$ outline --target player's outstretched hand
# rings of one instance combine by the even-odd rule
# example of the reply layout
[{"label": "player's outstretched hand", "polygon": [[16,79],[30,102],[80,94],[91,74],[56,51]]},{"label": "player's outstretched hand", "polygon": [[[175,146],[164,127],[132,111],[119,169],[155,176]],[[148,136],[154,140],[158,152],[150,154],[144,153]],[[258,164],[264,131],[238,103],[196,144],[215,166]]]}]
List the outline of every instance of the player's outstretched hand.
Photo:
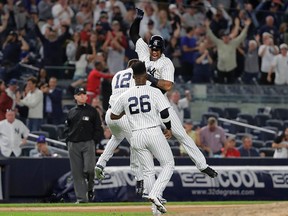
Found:
[{"label": "player's outstretched hand", "polygon": [[166,139],[171,139],[172,137],[172,131],[167,129],[164,130],[164,135]]},{"label": "player's outstretched hand", "polygon": [[138,8],[136,8],[136,14],[137,16],[136,17],[141,20],[142,20],[142,19],[144,15],[144,11]]}]

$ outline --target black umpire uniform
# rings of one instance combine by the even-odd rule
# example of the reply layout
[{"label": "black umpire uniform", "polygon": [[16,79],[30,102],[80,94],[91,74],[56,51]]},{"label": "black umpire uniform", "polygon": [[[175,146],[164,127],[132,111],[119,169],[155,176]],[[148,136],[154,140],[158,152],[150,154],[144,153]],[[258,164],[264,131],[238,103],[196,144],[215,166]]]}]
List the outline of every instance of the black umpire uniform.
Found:
[{"label": "black umpire uniform", "polygon": [[87,99],[86,90],[82,87],[75,89],[74,96],[77,106],[73,107],[69,112],[67,116],[66,122],[66,128],[67,140],[70,162],[71,170],[74,182],[74,187],[77,200],[76,204],[77,203],[85,203],[94,199],[94,189],[93,191],[95,174],[94,170],[96,162],[95,149],[95,144],[99,143],[101,138],[103,134],[103,129],[101,125],[101,120],[97,110],[88,104],[86,104]]}]

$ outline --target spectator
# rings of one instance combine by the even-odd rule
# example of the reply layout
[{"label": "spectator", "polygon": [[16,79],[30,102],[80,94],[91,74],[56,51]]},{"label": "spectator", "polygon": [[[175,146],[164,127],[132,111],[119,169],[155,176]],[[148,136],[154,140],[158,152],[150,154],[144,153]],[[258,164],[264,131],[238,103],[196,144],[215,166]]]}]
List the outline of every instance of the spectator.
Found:
[{"label": "spectator", "polygon": [[257,81],[258,79],[259,73],[259,69],[258,50],[258,45],[256,41],[254,40],[250,40],[248,43],[248,48],[246,52],[245,53],[245,58],[244,73],[242,77],[242,81],[246,84],[253,84],[253,81]]},{"label": "spectator", "polygon": [[42,0],[38,3],[37,7],[38,7],[39,20],[41,21],[45,21],[50,17],[52,17],[52,10],[53,2],[52,4],[51,0]]},{"label": "spectator", "polygon": [[230,136],[227,140],[227,141],[224,146],[221,150],[221,153],[222,157],[227,158],[231,158],[240,157],[240,153],[238,149],[236,147],[235,149],[236,143],[235,138],[231,137]]},{"label": "spectator", "polygon": [[[58,33],[51,29],[44,37],[40,31],[38,24],[35,27],[35,32],[37,36],[38,36],[42,43],[43,49],[43,65],[46,66],[58,66],[63,65],[64,61],[62,57],[63,53],[64,53],[63,48],[64,50],[63,45],[66,39],[69,37],[68,26],[65,26],[66,31],[60,36],[58,38]],[[47,71],[49,76],[61,77],[61,75],[56,69]],[[38,18],[35,18],[35,23],[38,23]]]},{"label": "spectator", "polygon": [[195,28],[195,27],[203,24],[205,19],[205,16],[199,9],[196,5],[192,5],[194,4],[193,2],[189,5],[188,5],[186,9],[184,14],[182,16],[182,23],[183,27],[187,29],[189,27]]},{"label": "spectator", "polygon": [[181,15],[176,5],[174,4],[170,4],[169,7],[169,19],[171,23],[172,28],[172,32],[173,32],[177,29],[177,25],[180,26],[181,26]]},{"label": "spectator", "polygon": [[184,111],[187,109],[189,109],[189,104],[191,100],[191,95],[189,90],[186,90],[185,93],[185,97],[181,98],[180,94],[178,90],[173,90],[173,91],[169,97],[169,100],[171,105],[175,111],[179,118],[183,126],[184,118]]},{"label": "spectator", "polygon": [[57,125],[63,123],[64,118],[63,120],[62,100],[62,88],[61,90],[58,86],[57,88],[57,78],[53,77],[52,76],[49,80],[48,85],[48,94],[46,100],[46,105],[47,119],[47,123]]},{"label": "spectator", "polygon": [[56,156],[48,145],[46,141],[46,137],[43,135],[41,135],[37,138],[36,143],[36,148],[29,151],[29,157],[37,158],[50,157]]},{"label": "spectator", "polygon": [[125,35],[123,33],[120,28],[120,23],[116,20],[112,22],[112,31],[109,31],[107,34],[106,40],[102,47],[102,48],[107,54],[107,64],[109,71],[109,72],[114,74],[118,71],[124,69],[125,50],[128,46],[127,39]]},{"label": "spectator", "polygon": [[154,22],[152,19],[148,21],[147,26],[147,31],[143,34],[145,35],[142,35],[144,39],[144,41],[148,42],[151,37],[151,36],[155,35],[159,35],[161,34],[159,30],[155,28]]},{"label": "spectator", "polygon": [[69,42],[66,47],[66,54],[67,60],[69,65],[75,67],[76,57],[76,52],[78,48],[80,45],[80,33],[78,32],[74,32],[72,39],[73,40],[69,40]]},{"label": "spectator", "polygon": [[240,35],[233,39],[231,39],[226,31],[222,30],[220,34],[220,39],[218,38],[214,35],[209,27],[209,23],[207,20],[206,24],[207,34],[208,36],[213,42],[216,45],[218,58],[217,63],[217,78],[219,83],[233,83],[235,78],[234,71],[235,70],[237,66],[236,59],[236,50],[242,41],[243,42],[246,36],[247,32],[247,30],[251,22],[251,20],[246,18],[245,22],[245,26]]},{"label": "spectator", "polygon": [[194,36],[194,28],[192,27],[187,27],[186,30],[186,35],[180,38],[180,44],[182,55],[181,61],[182,63],[182,72],[183,72],[182,76],[184,81],[187,82],[192,81],[193,73],[193,68],[195,60],[195,54],[198,49],[197,43],[197,39]]},{"label": "spectator", "polygon": [[91,24],[91,28],[93,24],[92,19],[91,5],[88,4],[88,2],[83,2],[80,6],[80,10],[76,15],[76,29],[79,30],[83,27],[84,24],[89,23]]},{"label": "spectator", "polygon": [[159,27],[160,35],[162,36],[165,41],[169,41],[171,37],[172,29],[172,27],[168,19],[168,15],[166,10],[160,10],[158,15],[159,23]]},{"label": "spectator", "polygon": [[227,141],[226,140],[225,133],[222,127],[218,126],[217,121],[214,117],[210,117],[207,122],[207,126],[202,127],[200,131],[200,146],[203,150],[205,156],[210,156],[208,157],[219,155],[221,154],[221,149],[225,146]]},{"label": "spectator", "polygon": [[104,68],[102,62],[100,61],[96,61],[95,64],[95,68],[91,71],[90,72],[87,79],[87,94],[88,98],[87,103],[91,104],[93,98],[94,98],[101,95],[101,79],[109,79],[113,78],[113,74],[104,73],[102,72]]},{"label": "spectator", "polygon": [[99,0],[97,4],[96,2],[98,1],[92,1],[93,7],[94,8],[93,13],[93,25],[96,26],[96,23],[100,20],[101,12],[103,11],[107,13],[108,11],[108,9],[106,5],[106,0]]},{"label": "spectator", "polygon": [[49,80],[47,72],[45,68],[40,68],[37,75],[37,84],[41,83],[40,82],[44,83],[48,83],[48,78]]},{"label": "spectator", "polygon": [[212,69],[211,64],[212,66],[213,61],[210,55],[208,50],[207,50],[205,42],[201,42],[198,47],[198,51],[195,54],[195,60],[193,72],[193,77],[192,82],[195,83],[209,83],[211,80],[213,76]]},{"label": "spectator", "polygon": [[27,51],[29,50],[29,46],[22,36],[20,35],[18,36],[17,32],[13,31],[10,31],[4,43],[3,44],[2,48],[3,57],[2,61],[6,61],[12,65],[17,64],[20,60],[20,58],[22,51]]},{"label": "spectator", "polygon": [[52,7],[52,14],[54,18],[54,21],[55,25],[69,25],[71,24],[71,20],[74,16],[74,13],[70,6],[68,4],[68,0],[58,0],[56,4]]},{"label": "spectator", "polygon": [[26,144],[27,142],[27,138],[29,134],[29,130],[20,120],[16,119],[16,114],[14,110],[10,110],[6,112],[6,119],[1,121],[0,122],[0,143],[1,155],[5,157],[19,157],[21,154],[21,145]]},{"label": "spectator", "polygon": [[274,158],[288,158],[288,128],[285,128],[284,132],[279,136],[275,138],[275,139],[272,144],[272,148],[276,149],[275,150],[273,157]]},{"label": "spectator", "polygon": [[43,117],[43,94],[37,87],[37,79],[34,77],[30,77],[27,81],[27,88],[28,92],[26,96],[22,99],[19,93],[16,97],[16,100],[17,104],[21,106],[25,105],[29,108],[27,125],[30,131],[37,131],[39,130],[42,123]]},{"label": "spectator", "polygon": [[5,119],[6,111],[12,108],[13,104],[13,101],[11,97],[9,97],[6,91],[6,89],[5,82],[2,80],[0,80],[0,121]]},{"label": "spectator", "polygon": [[280,45],[280,54],[274,57],[271,67],[271,68],[268,74],[267,79],[268,82],[272,82],[272,78],[271,76],[275,71],[275,84],[277,85],[281,85],[288,84],[288,59],[287,52],[288,48],[287,44],[284,44],[284,43]]},{"label": "spectator", "polygon": [[257,149],[252,146],[252,140],[251,135],[246,135],[244,136],[243,136],[242,140],[242,144],[238,149],[240,153],[241,157],[258,157],[260,156],[258,151],[257,150]]},{"label": "spectator", "polygon": [[271,84],[271,82],[274,83],[274,77],[272,77],[270,82],[269,83],[268,80],[268,75],[269,71],[270,71],[274,56],[276,56],[279,52],[279,50],[277,46],[275,45],[271,34],[266,32],[267,33],[263,33],[262,39],[263,37],[263,44],[259,46],[258,55],[260,56],[261,60],[261,71],[260,84],[266,85]]},{"label": "spectator", "polygon": [[[199,136],[199,132],[200,128],[199,127],[195,130],[193,130],[193,123],[191,119],[185,119],[184,122],[183,126],[184,126],[186,132],[193,140],[198,147],[199,145],[199,141],[200,143],[199,138],[200,140]],[[179,149],[180,147],[180,155],[182,156],[186,156],[188,155],[187,152],[183,146],[183,144],[180,144]]]},{"label": "spectator", "polygon": [[259,30],[259,34],[261,38],[263,34],[264,33],[266,32],[272,35],[273,39],[276,43],[279,41],[279,34],[278,27],[274,24],[274,20],[273,16],[267,16],[265,19],[265,25],[262,25]]}]

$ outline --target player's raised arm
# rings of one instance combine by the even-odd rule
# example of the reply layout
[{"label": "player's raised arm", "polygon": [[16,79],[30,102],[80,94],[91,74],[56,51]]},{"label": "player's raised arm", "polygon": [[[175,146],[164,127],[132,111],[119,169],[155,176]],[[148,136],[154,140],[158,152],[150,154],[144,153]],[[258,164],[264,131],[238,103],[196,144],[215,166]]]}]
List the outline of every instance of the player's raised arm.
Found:
[{"label": "player's raised arm", "polygon": [[143,17],[144,13],[144,11],[138,8],[136,8],[136,13],[137,15],[135,19],[130,28],[129,35],[134,44],[135,44],[135,46],[137,41],[140,37],[139,33],[140,23]]}]

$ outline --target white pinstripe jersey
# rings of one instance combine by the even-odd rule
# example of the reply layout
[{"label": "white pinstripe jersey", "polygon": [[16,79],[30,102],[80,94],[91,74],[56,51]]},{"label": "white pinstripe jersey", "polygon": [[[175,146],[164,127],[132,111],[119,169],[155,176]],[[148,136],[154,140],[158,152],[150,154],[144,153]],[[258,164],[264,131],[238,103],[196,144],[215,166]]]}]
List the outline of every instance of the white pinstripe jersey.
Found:
[{"label": "white pinstripe jersey", "polygon": [[136,47],[135,51],[137,52],[139,59],[139,60],[144,61],[148,72],[156,78],[165,80],[170,81],[174,83],[174,75],[175,69],[173,64],[172,61],[163,54],[161,56],[158,60],[154,61],[150,61],[150,51],[148,46],[144,41],[142,38],[139,38],[136,43]]},{"label": "white pinstripe jersey", "polygon": [[121,94],[131,87],[135,86],[135,82],[133,78],[133,72],[132,68],[127,68],[129,69],[122,70],[116,73],[113,77],[111,84],[112,89],[112,93],[110,97],[109,102],[109,103],[112,108],[114,104]]},{"label": "white pinstripe jersey", "polygon": [[137,130],[154,127],[160,125],[159,111],[160,112],[165,109],[170,107],[170,103],[168,101],[159,89],[146,85],[139,86],[135,86],[131,88],[121,95],[116,102],[112,108],[112,113],[119,115],[124,111],[127,117],[131,127],[132,131]]}]

